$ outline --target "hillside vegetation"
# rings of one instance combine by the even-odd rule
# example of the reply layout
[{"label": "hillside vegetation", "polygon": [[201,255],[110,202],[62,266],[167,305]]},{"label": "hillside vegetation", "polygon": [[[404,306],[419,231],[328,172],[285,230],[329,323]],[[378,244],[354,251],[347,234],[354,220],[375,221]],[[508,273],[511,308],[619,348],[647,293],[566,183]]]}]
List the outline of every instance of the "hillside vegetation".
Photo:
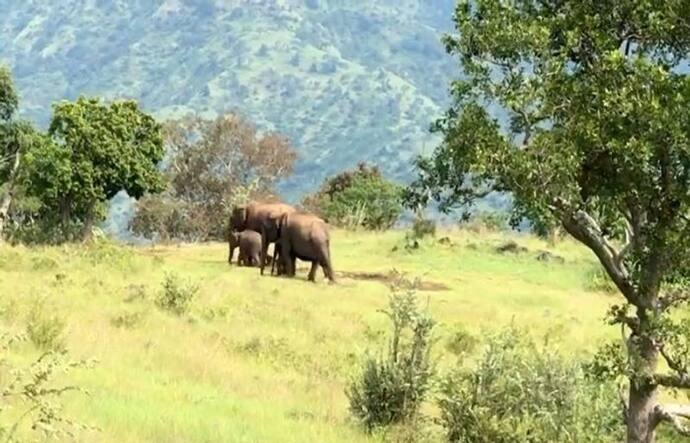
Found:
[{"label": "hillside vegetation", "polygon": [[436,143],[426,130],[445,107],[447,86],[455,63],[445,55],[439,36],[450,29],[453,0],[379,0],[374,2],[317,0],[160,0],[143,2],[62,0],[49,2],[33,0],[21,2],[0,2],[0,62],[9,62],[21,92],[25,116],[47,123],[52,102],[63,98],[74,99],[80,94],[135,98],[160,118],[192,112],[216,112],[237,109],[264,128],[287,134],[299,150],[300,161],[296,176],[282,187],[291,196],[314,188],[326,176],[361,161],[385,158],[385,172],[401,176],[410,174],[410,157],[425,147],[432,148]]},{"label": "hillside vegetation", "polygon": [[[438,234],[443,240],[424,240],[415,252],[405,250],[402,232],[368,233],[334,232],[333,260],[340,279],[336,285],[306,283],[306,269],[299,270],[299,279],[259,277],[257,269],[228,267],[225,244],[184,245],[129,248],[98,240],[90,246],[34,247],[1,247],[0,252],[0,322],[10,330],[25,331],[30,324],[65,325],[60,337],[73,358],[97,358],[95,368],[75,371],[66,381],[88,389],[90,396],[70,392],[65,398],[67,415],[100,431],[84,431],[77,440],[101,442],[306,442],[351,442],[382,441],[379,435],[368,436],[348,418],[345,384],[357,369],[365,350],[377,350],[385,339],[386,319],[378,310],[387,306],[389,291],[385,281],[394,270],[422,280],[418,296],[438,322],[436,353],[441,369],[456,365],[451,338],[460,330],[481,341],[482,334],[512,323],[526,328],[540,340],[547,340],[569,355],[593,352],[603,339],[618,332],[603,325],[602,318],[612,298],[591,288],[591,273],[597,266],[587,251],[567,240],[551,250],[551,262],[536,259],[548,247],[532,237],[464,231]],[[200,287],[185,314],[177,316],[156,306],[166,275],[176,277],[184,289],[187,281]],[[38,352],[30,343],[17,348],[16,359],[26,359]],[[516,253],[495,251],[509,240],[517,241]]]}]

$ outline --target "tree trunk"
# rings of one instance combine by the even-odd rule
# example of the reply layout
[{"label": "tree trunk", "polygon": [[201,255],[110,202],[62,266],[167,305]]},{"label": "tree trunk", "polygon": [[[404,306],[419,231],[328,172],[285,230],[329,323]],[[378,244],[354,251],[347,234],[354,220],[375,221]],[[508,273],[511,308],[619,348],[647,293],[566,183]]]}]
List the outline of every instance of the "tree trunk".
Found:
[{"label": "tree trunk", "polygon": [[9,211],[13,197],[16,178],[18,172],[21,159],[21,155],[18,151],[15,155],[13,166],[9,176],[7,189],[0,199],[0,243],[2,243],[4,238],[4,230],[6,226],[6,222],[8,221]]},{"label": "tree trunk", "polygon": [[653,339],[646,334],[648,320],[646,315],[643,310],[637,314],[640,321],[640,331],[644,331],[639,335],[631,335],[628,346],[628,356],[633,357],[635,374],[630,380],[629,398],[627,416],[627,443],[653,443],[655,439],[655,428],[659,424],[656,416],[657,396],[658,390],[657,386],[650,383],[651,376],[655,374],[657,367],[659,353]]},{"label": "tree trunk", "polygon": [[11,204],[12,198],[11,192],[8,190],[0,199],[0,245],[4,239],[4,233],[5,225],[8,219],[9,208]]},{"label": "tree trunk", "polygon": [[94,220],[95,216],[94,215],[93,205],[92,204],[85,217],[84,224],[82,230],[82,241],[87,242],[91,240],[93,236]]},{"label": "tree trunk", "polygon": [[657,405],[657,388],[653,386],[635,386],[631,379],[631,386],[629,392],[629,402],[627,422],[627,443],[653,443],[655,440],[655,430],[656,426],[655,409]]}]

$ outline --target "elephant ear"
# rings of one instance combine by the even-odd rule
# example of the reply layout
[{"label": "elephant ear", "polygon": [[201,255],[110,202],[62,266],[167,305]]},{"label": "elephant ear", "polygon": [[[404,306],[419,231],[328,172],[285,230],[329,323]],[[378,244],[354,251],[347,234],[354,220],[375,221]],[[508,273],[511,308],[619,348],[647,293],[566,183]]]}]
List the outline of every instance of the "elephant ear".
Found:
[{"label": "elephant ear", "polygon": [[247,215],[247,206],[234,206],[230,219],[230,230],[234,230],[243,231],[246,225]]}]

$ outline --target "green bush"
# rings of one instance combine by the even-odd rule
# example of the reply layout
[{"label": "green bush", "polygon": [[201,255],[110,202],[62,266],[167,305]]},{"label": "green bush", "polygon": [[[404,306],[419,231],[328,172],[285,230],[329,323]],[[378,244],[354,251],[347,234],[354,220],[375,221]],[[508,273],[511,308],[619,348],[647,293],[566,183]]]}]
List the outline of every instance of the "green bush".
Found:
[{"label": "green bush", "polygon": [[480,211],[475,213],[467,220],[463,220],[460,225],[460,226],[476,232],[483,231],[501,232],[509,229],[509,217],[507,213],[496,211]]},{"label": "green bush", "polygon": [[190,281],[184,282],[176,275],[172,273],[166,273],[163,283],[163,289],[156,300],[156,304],[162,309],[177,315],[181,315],[187,312],[192,301],[199,289],[198,285]]},{"label": "green bush", "polygon": [[391,320],[391,335],[387,350],[378,357],[367,356],[364,361],[361,373],[352,381],[346,391],[349,400],[351,413],[369,431],[388,425],[414,422],[418,417],[419,409],[428,392],[433,369],[430,361],[431,337],[434,322],[427,314],[420,311],[413,290],[397,291],[391,297],[389,309],[386,313]]},{"label": "green bush", "polygon": [[396,223],[402,212],[402,188],[398,185],[385,179],[376,167],[370,167],[361,163],[356,169],[344,172],[326,180],[318,192],[304,199],[302,205],[308,210],[322,217],[330,223],[343,227],[352,229],[361,228],[376,230],[388,229]]},{"label": "green bush", "polygon": [[586,289],[590,291],[601,292],[609,294],[614,294],[618,292],[617,288],[606,272],[600,265],[597,265],[591,269],[587,275]]},{"label": "green bush", "polygon": [[42,304],[38,302],[30,312],[26,328],[27,334],[30,340],[36,348],[45,351],[60,351],[64,349],[65,345],[63,335],[65,328],[65,322],[58,316],[47,314]]},{"label": "green bush", "polygon": [[495,443],[524,442],[586,442],[621,441],[622,417],[614,385],[588,379],[580,363],[566,360],[545,346],[538,346],[525,332],[510,328],[490,338],[477,366],[471,370],[461,369],[447,376],[442,382],[438,403],[441,413],[441,422],[449,442]]},{"label": "green bush", "polygon": [[[48,350],[30,362],[22,364],[12,358],[12,349],[16,344],[27,340],[24,335],[13,334],[0,329],[0,395],[3,399],[0,409],[0,441],[6,442],[29,441],[50,441],[62,438],[69,441],[83,441],[75,435],[75,431],[92,430],[93,428],[76,422],[64,415],[61,398],[72,391],[85,391],[78,386],[73,385],[65,386],[57,384],[56,378],[60,379],[67,373],[78,368],[89,368],[93,363],[86,361],[70,361],[65,350]],[[28,439],[33,433],[36,439]]]}]

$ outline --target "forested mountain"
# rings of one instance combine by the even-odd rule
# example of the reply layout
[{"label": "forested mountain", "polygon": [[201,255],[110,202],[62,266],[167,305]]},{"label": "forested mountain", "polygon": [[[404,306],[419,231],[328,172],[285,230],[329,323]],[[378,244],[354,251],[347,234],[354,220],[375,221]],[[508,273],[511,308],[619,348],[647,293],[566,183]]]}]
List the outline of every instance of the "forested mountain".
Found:
[{"label": "forested mountain", "polygon": [[300,158],[294,178],[281,185],[284,193],[293,199],[305,191],[314,189],[325,175],[339,171],[361,160],[373,160],[393,177],[404,178],[411,173],[410,159],[422,149],[431,149],[436,142],[427,127],[446,107],[448,81],[457,69],[454,61],[445,54],[439,37],[451,28],[452,0],[52,0],[12,0],[0,2],[0,61],[10,64],[22,96],[23,114],[45,125],[53,102],[63,98],[73,99],[80,94],[137,98],[147,110],[162,118],[191,112],[211,113],[237,109],[262,128],[287,133],[298,150]]}]

